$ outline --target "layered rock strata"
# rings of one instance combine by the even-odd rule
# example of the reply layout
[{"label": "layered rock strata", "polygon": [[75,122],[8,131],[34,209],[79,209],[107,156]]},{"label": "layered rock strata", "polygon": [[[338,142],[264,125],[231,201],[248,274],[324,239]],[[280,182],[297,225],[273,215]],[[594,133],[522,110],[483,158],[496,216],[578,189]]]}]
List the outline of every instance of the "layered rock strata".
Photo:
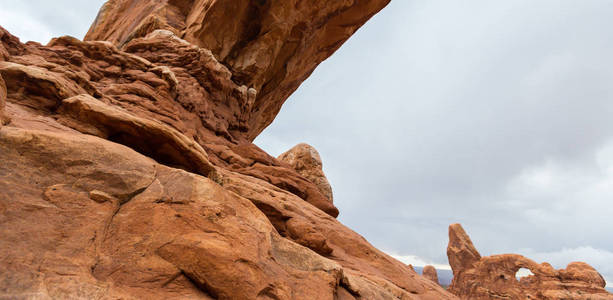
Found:
[{"label": "layered rock strata", "polygon": [[131,40],[144,37],[153,31],[160,29],[166,30],[194,45],[210,51],[214,57],[230,71],[232,80],[239,85],[254,89],[258,92],[251,103],[241,109],[244,116],[240,123],[232,123],[228,129],[252,141],[265,127],[270,124],[289,95],[310,75],[317,65],[332,54],[366,21],[385,6],[390,0],[353,0],[345,1],[299,0],[271,1],[235,0],[231,1],[215,0],[110,0],[103,7],[86,36],[85,40],[108,40],[123,50]]},{"label": "layered rock strata", "polygon": [[0,127],[9,121],[4,112],[6,104],[7,91],[5,83],[1,75],[0,78]]},{"label": "layered rock strata", "polygon": [[250,142],[273,119],[281,104],[306,76],[373,14],[384,6],[388,1],[344,1],[336,3],[321,1],[111,1],[104,5],[85,42],[69,37],[58,37],[45,46],[32,42],[24,44],[0,27],[0,109],[5,121],[0,129],[0,275],[0,298],[17,299],[376,299],[456,299],[452,295],[379,250],[335,219],[338,212],[332,201],[331,190],[322,190],[320,181],[292,165],[270,156]]},{"label": "layered rock strata", "polygon": [[[554,300],[571,299],[598,300],[613,299],[613,294],[607,292],[604,288],[606,283],[602,276],[593,268],[584,262],[572,262],[564,269],[555,270],[548,262],[539,264],[525,257],[515,254],[496,255],[485,257],[481,256],[460,224],[452,224],[449,228],[449,242],[447,253],[454,277],[448,290],[463,299],[533,299]],[[515,274],[522,268],[528,269],[532,274],[518,279]]]}]

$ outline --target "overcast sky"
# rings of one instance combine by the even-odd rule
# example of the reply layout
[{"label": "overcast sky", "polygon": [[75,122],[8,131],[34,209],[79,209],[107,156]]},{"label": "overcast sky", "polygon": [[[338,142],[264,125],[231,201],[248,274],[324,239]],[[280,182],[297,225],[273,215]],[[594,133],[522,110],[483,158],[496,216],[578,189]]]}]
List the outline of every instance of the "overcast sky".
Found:
[{"label": "overcast sky", "polygon": [[[331,58],[322,64],[288,101],[275,121],[255,142],[275,157],[300,142],[307,142],[319,150],[341,214],[339,219],[381,249],[417,265],[427,263],[446,265],[447,228],[450,223],[461,222],[482,254],[519,253],[540,262],[547,261],[560,268],[572,261],[585,261],[597,268],[609,282],[613,282],[613,127],[613,1],[605,0],[475,0],[469,1],[395,0],[365,26]],[[46,43],[51,37],[68,34],[82,39],[103,1],[0,0],[0,24],[23,39]]]}]

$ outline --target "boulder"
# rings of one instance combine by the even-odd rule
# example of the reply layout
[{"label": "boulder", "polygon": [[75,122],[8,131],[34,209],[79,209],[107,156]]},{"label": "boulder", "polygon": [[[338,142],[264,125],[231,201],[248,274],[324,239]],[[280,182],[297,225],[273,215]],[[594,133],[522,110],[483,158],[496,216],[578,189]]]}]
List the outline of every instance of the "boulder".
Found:
[{"label": "boulder", "polygon": [[301,175],[317,186],[320,192],[331,202],[333,202],[333,196],[332,189],[323,171],[323,166],[321,158],[319,154],[315,148],[305,143],[301,143],[284,153],[280,155],[277,159],[289,165]]}]

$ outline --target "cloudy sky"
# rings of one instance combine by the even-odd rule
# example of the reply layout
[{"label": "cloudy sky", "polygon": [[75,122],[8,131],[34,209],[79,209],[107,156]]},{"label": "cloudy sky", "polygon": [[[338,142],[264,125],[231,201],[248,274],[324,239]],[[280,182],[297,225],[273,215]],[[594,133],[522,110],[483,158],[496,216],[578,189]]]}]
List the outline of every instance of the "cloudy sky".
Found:
[{"label": "cloudy sky", "polygon": [[[427,263],[446,265],[447,225],[461,222],[482,254],[520,253],[540,262],[547,261],[560,268],[572,261],[587,261],[613,283],[613,126],[613,17],[613,0],[524,0],[490,1],[395,0],[365,26],[331,58],[322,64],[288,101],[275,121],[255,142],[274,156],[301,142],[307,142],[319,150],[335,194],[335,203],[341,211],[341,221],[364,236],[377,247],[417,265]],[[21,38],[46,43],[51,37],[67,34],[82,38],[103,1],[0,0],[0,24]]]}]

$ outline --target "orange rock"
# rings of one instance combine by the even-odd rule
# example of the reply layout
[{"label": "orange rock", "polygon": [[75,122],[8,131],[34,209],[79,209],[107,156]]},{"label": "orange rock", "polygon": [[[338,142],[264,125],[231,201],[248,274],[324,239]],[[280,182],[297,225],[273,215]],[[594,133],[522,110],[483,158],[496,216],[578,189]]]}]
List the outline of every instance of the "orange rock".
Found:
[{"label": "orange rock", "polygon": [[302,167],[281,162],[250,142],[272,120],[283,102],[322,60],[334,52],[356,29],[389,1],[295,2],[246,1],[112,0],[103,7],[85,42],[69,37],[55,38],[46,47],[37,43],[23,43],[0,27],[0,99],[0,110],[12,120],[0,129],[0,240],[0,298],[120,299],[458,299],[378,249],[335,219],[339,212],[332,202],[331,191],[322,187],[320,179],[324,178],[319,159]]},{"label": "orange rock", "polygon": [[247,139],[252,140],[272,121],[289,95],[310,75],[317,65],[332,54],[360,27],[372,16],[388,4],[390,0],[368,0],[336,1],[312,0],[263,1],[241,0],[230,1],[212,0],[191,1],[171,0],[160,1],[146,0],[111,0],[104,5],[86,36],[85,40],[107,40],[121,48],[134,39],[144,37],[156,30],[166,30],[199,47],[210,50],[215,58],[232,72],[232,77],[237,83],[257,90],[257,97],[247,112],[247,131],[243,133]]},{"label": "orange rock", "polygon": [[113,298],[131,297],[153,299],[183,298],[206,299],[254,299],[263,294],[275,298],[333,299],[334,291],[342,278],[339,265],[279,236],[267,220],[250,201],[225,190],[214,182],[200,176],[160,165],[124,146],[87,135],[26,130],[6,126],[0,129],[0,152],[4,158],[0,169],[0,198],[2,202],[2,221],[0,250],[3,254],[0,269],[5,275],[0,283],[5,297],[90,298],[104,295]]},{"label": "orange rock", "polygon": [[237,171],[243,174],[262,179],[274,185],[290,192],[298,196],[314,206],[320,209],[333,217],[337,217],[339,213],[338,209],[326,198],[314,184],[303,177],[298,175],[293,169],[279,166],[270,166],[258,163],[255,163],[254,165]]},{"label": "orange rock", "polygon": [[[449,245],[447,250],[449,261],[454,273],[454,277],[448,290],[462,299],[525,299],[543,299],[551,300],[574,299],[613,299],[613,294],[608,293],[605,289],[605,281],[597,271],[587,264],[579,262],[570,263],[566,269],[556,270],[547,263],[538,264],[531,260],[520,255],[512,254],[495,255],[486,257],[481,257],[460,224],[452,224],[449,228]],[[516,273],[522,268],[530,270],[533,274],[517,280]]]},{"label": "orange rock", "polygon": [[64,99],[58,110],[64,117],[70,117],[73,122],[67,121],[69,125],[83,132],[87,132],[129,146],[134,149],[153,158],[162,163],[206,176],[214,180],[218,180],[215,168],[208,160],[208,156],[204,149],[198,144],[173,128],[162,123],[137,117],[99,101],[89,95],[85,94]]},{"label": "orange rock", "polygon": [[8,118],[5,117],[5,112],[7,92],[6,86],[4,81],[1,75],[0,76],[0,127],[1,127],[7,123],[8,123]]},{"label": "orange rock", "polygon": [[[364,299],[377,299],[366,296],[375,292],[384,295],[398,295],[397,298],[408,297],[419,297],[425,299],[456,299],[443,291],[439,286],[427,279],[418,275],[406,265],[394,259],[372,246],[362,237],[348,228],[342,225],[335,219],[303,201],[295,195],[282,190],[260,179],[232,172],[222,171],[223,187],[250,200],[266,215],[280,234],[332,259],[342,265],[349,282],[343,286],[353,294],[359,294]],[[333,249],[330,254],[325,253],[327,248]],[[314,232],[322,235],[311,236]],[[347,270],[353,270],[350,276]],[[325,242],[321,242],[321,238],[325,238]]]},{"label": "orange rock", "polygon": [[288,164],[301,175],[316,185],[320,192],[331,202],[333,202],[333,196],[332,189],[323,171],[323,166],[321,158],[319,154],[315,148],[305,143],[301,143],[279,156],[278,159],[283,162]]},{"label": "orange rock", "polygon": [[426,278],[436,283],[436,284],[440,284],[438,279],[438,275],[436,270],[433,266],[429,265],[427,265],[423,268],[422,273],[422,275]]},{"label": "orange rock", "polygon": [[0,61],[5,61],[12,55],[18,55],[22,54],[24,48],[17,37],[14,36],[7,32],[4,28],[0,27]]},{"label": "orange rock", "polygon": [[471,268],[481,259],[481,256],[473,244],[470,238],[466,233],[460,224],[453,224],[449,226],[449,243],[447,249],[447,254],[449,262],[455,278],[457,269],[458,271]]}]

